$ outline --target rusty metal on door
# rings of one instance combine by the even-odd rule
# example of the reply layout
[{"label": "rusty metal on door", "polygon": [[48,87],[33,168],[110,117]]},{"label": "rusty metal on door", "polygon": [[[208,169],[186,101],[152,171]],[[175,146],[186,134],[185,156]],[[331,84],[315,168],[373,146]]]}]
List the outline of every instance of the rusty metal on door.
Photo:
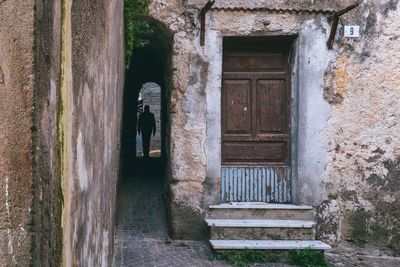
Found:
[{"label": "rusty metal on door", "polygon": [[[224,39],[223,73],[221,98],[222,160],[222,182],[229,186],[222,190],[223,184],[221,186],[221,200],[226,201],[256,201],[281,202],[290,202],[291,185],[290,176],[290,123],[291,71],[288,59],[292,40],[291,37],[256,37],[242,38],[230,37]],[[242,185],[248,185],[250,189],[265,193],[266,198],[259,198],[264,193],[253,195],[237,195]],[[274,179],[278,179],[282,186],[275,187]],[[238,189],[238,191],[229,191],[230,185]],[[240,174],[232,176],[235,170]],[[272,195],[271,190],[278,190],[273,192],[278,195]],[[265,186],[264,190],[258,186]]]}]

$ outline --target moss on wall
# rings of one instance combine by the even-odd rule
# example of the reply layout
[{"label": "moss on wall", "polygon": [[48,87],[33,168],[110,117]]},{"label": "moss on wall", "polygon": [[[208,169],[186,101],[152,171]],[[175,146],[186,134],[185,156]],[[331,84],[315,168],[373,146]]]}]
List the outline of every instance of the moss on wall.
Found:
[{"label": "moss on wall", "polygon": [[[71,0],[62,0],[61,27],[61,62],[59,95],[57,121],[57,133],[58,144],[57,148],[58,164],[58,174],[56,186],[57,208],[57,219],[56,227],[57,227],[56,263],[69,266],[70,262],[69,231],[68,232],[70,213],[70,190],[69,186],[70,182],[70,168],[69,164],[70,152],[70,140],[71,134],[70,123],[71,117],[69,113],[71,109],[70,105],[70,94],[72,86],[72,67],[71,54],[72,50],[71,41]],[[60,255],[60,250],[63,253]]]}]

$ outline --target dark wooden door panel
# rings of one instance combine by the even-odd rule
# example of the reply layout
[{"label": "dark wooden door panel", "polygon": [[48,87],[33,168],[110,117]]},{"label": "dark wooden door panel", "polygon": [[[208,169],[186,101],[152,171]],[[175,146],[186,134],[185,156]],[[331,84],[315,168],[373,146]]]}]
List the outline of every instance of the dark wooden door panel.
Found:
[{"label": "dark wooden door panel", "polygon": [[282,114],[285,114],[285,90],[286,84],[284,80],[258,80],[257,83],[256,95],[257,101],[257,109],[258,133],[281,133],[285,131],[286,120],[286,116],[282,116]]},{"label": "dark wooden door panel", "polygon": [[224,153],[226,162],[240,164],[244,162],[249,161],[260,163],[271,162],[285,164],[286,144],[285,142],[225,142],[223,148],[224,146]]},{"label": "dark wooden door panel", "polygon": [[221,118],[222,124],[222,165],[254,165],[277,166],[290,166],[290,68],[288,64],[289,46],[286,39],[280,44],[278,39],[262,39],[253,38],[246,40],[236,40],[231,43],[224,41],[224,45]]},{"label": "dark wooden door panel", "polygon": [[223,112],[226,113],[224,122],[225,124],[225,133],[230,134],[251,134],[251,118],[250,114],[251,108],[251,100],[250,96],[251,86],[251,80],[223,80],[223,99],[225,100],[223,104]]},{"label": "dark wooden door panel", "polygon": [[239,54],[228,55],[224,63],[224,70],[227,72],[231,72],[250,71],[254,72],[267,71],[286,71],[286,65],[283,61],[284,57],[283,57],[282,53],[273,53],[269,54],[251,54],[247,55]]}]

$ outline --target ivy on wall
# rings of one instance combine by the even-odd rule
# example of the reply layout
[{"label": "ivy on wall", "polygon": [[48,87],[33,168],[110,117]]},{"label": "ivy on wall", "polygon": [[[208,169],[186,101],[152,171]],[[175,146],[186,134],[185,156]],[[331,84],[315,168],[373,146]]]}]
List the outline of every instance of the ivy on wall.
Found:
[{"label": "ivy on wall", "polygon": [[126,65],[126,69],[129,69],[131,65],[131,60],[133,53],[133,49],[136,48],[144,47],[149,44],[149,40],[145,37],[152,32],[148,23],[142,19],[142,16],[148,14],[149,10],[148,6],[149,0],[124,0],[124,12],[125,34],[125,49]]}]

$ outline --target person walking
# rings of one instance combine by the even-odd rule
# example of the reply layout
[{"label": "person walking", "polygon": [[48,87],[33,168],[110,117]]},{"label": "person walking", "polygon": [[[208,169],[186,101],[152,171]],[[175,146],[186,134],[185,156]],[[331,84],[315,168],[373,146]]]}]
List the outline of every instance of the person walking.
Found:
[{"label": "person walking", "polygon": [[139,116],[138,125],[138,133],[142,135],[142,143],[144,158],[148,158],[149,156],[151,133],[153,133],[153,137],[155,135],[156,131],[156,124],[154,116],[154,114],[150,112],[150,108],[147,104],[144,108],[144,112]]}]

